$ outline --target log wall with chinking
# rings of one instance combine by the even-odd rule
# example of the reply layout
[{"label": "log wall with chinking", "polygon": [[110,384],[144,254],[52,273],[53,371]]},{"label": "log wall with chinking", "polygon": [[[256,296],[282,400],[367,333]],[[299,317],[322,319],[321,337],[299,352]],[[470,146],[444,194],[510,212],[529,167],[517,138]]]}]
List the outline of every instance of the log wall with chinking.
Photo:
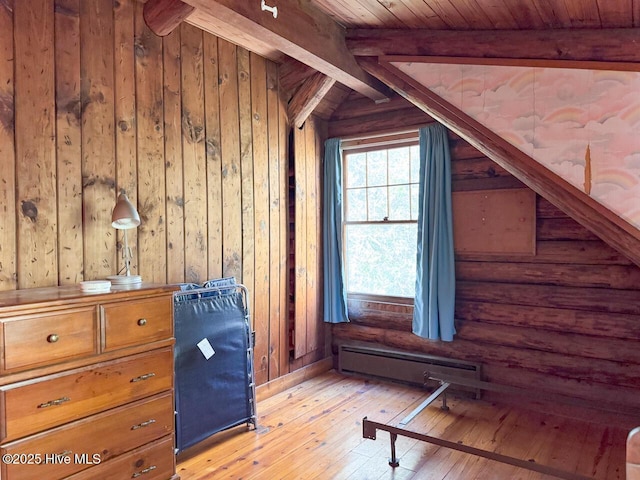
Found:
[{"label": "log wall with chinking", "polygon": [[[426,341],[411,333],[412,306],[353,297],[349,299],[351,323],[332,326],[334,352],[338,344],[362,341],[411,351],[483,363],[483,376],[487,381],[544,392],[569,396],[607,410],[612,421],[627,421],[630,426],[640,420],[637,392],[640,387],[640,351],[637,347],[640,335],[640,268],[540,196],[536,197],[536,252],[534,256],[506,254],[456,254],[456,335],[453,343]],[[454,134],[450,132],[450,145],[452,153],[452,187],[454,191],[476,191],[527,187]],[[382,132],[403,126],[398,118],[419,119],[409,106],[399,101],[391,114],[389,104],[375,116],[370,107],[359,109],[357,100],[341,105],[329,126],[330,136],[359,135],[357,124],[375,124]],[[554,408],[577,416],[588,415],[590,411],[546,404],[544,408]],[[488,397],[501,398],[488,392]]]}]

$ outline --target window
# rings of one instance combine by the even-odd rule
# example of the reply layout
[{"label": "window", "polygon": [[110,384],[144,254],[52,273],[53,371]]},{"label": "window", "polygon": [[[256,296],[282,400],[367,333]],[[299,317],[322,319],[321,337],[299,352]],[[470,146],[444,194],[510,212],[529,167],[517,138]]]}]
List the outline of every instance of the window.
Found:
[{"label": "window", "polygon": [[345,240],[344,245],[345,273],[348,293],[414,298],[415,290],[417,225],[418,207],[419,145],[414,142],[400,146],[379,147],[366,150],[345,150],[343,157],[345,219],[344,224]]}]

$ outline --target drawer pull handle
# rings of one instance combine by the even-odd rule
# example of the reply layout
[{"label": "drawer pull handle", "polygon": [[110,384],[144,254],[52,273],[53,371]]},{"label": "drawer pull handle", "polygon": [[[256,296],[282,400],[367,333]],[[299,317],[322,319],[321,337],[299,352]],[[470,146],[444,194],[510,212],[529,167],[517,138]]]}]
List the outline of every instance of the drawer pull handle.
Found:
[{"label": "drawer pull handle", "polygon": [[56,343],[59,339],[59,335],[54,333],[49,335],[48,334],[47,341],[49,343]]},{"label": "drawer pull handle", "polygon": [[57,458],[64,457],[71,455],[73,452],[70,450],[66,450],[58,454],[55,454]]},{"label": "drawer pull handle", "polygon": [[136,425],[131,426],[131,430],[135,430],[146,427],[155,423],[156,423],[156,420],[154,419],[150,419],[148,420]]},{"label": "drawer pull handle", "polygon": [[39,404],[37,408],[46,408],[52,406],[57,406],[62,404],[63,403],[70,401],[70,397],[63,397],[58,399],[57,399],[45,402],[46,403]]},{"label": "drawer pull handle", "polygon": [[152,465],[144,469],[139,472],[133,473],[134,474],[130,477],[132,478],[137,478],[154,470],[157,468],[155,465]]},{"label": "drawer pull handle", "polygon": [[155,377],[156,374],[152,372],[150,373],[144,374],[140,376],[134,378],[130,381],[133,383],[146,380],[150,378]]},{"label": "drawer pull handle", "polygon": [[141,318],[137,320],[137,325],[142,326],[146,325],[147,323],[147,319],[145,318]]}]

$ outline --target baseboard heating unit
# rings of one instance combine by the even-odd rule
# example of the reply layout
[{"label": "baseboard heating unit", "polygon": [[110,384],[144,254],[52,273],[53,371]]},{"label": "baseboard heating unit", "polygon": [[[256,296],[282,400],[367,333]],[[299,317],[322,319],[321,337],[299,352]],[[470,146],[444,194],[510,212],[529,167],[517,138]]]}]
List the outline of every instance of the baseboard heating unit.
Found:
[{"label": "baseboard heating unit", "polygon": [[[481,363],[476,363],[418,353],[412,353],[394,349],[372,345],[355,345],[343,344],[338,347],[338,368],[340,373],[361,375],[416,385],[437,388],[440,382],[434,380],[429,380],[428,377],[451,376],[466,378],[476,380],[481,380]],[[476,398],[480,398],[481,390],[469,387],[456,386],[456,391],[470,393]]]}]

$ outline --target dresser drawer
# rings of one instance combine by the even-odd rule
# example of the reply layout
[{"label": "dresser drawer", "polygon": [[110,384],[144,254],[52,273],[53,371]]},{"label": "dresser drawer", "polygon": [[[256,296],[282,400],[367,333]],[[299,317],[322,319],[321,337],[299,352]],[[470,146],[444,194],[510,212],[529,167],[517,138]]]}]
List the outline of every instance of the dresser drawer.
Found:
[{"label": "dresser drawer", "polygon": [[52,313],[34,314],[14,317],[2,323],[4,359],[2,367],[3,372],[21,370],[43,364],[49,364],[65,360],[96,354],[97,327],[96,312],[95,306]]},{"label": "dresser drawer", "polygon": [[161,297],[102,305],[104,316],[105,327],[104,338],[104,350],[109,351],[128,346],[173,338],[173,297]]},{"label": "dresser drawer", "polygon": [[26,480],[39,480],[45,478],[52,480],[60,479],[89,467],[93,464],[105,462],[112,458],[172,433],[174,420],[173,395],[169,392],[146,399],[71,423],[3,446],[0,451],[3,455],[8,454],[13,458],[28,458],[32,456],[35,461],[31,464],[18,463],[12,464],[2,463],[2,478],[18,478]]},{"label": "dresser drawer", "polygon": [[152,480],[168,480],[174,477],[175,468],[174,439],[172,435],[113,459],[67,478],[71,480],[118,480],[129,479]]},{"label": "dresser drawer", "polygon": [[61,373],[42,377],[36,380],[21,382],[0,387],[0,406],[4,406],[0,413],[0,440],[12,440],[97,413],[101,411],[158,393],[172,389],[173,359],[172,347],[168,347],[152,351]]}]

